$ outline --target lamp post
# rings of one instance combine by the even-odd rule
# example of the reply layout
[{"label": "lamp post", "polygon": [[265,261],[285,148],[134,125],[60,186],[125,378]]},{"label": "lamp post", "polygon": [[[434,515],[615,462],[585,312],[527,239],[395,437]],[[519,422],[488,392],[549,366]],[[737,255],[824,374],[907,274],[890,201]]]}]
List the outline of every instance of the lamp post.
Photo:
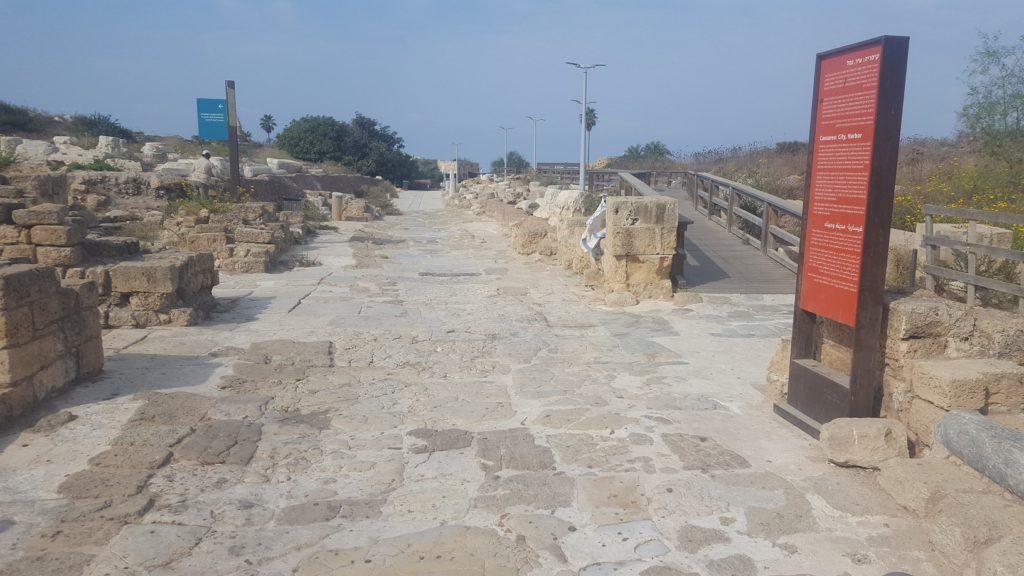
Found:
[{"label": "lamp post", "polygon": [[455,148],[455,172],[454,181],[453,192],[457,191],[458,182],[459,178],[459,148],[462,144],[458,142],[452,143]]},{"label": "lamp post", "polygon": [[586,113],[588,72],[592,69],[605,66],[604,64],[592,64],[588,65],[571,62],[566,62],[567,64],[575,67],[583,71],[583,97],[581,101],[581,126],[580,157],[579,188],[581,193],[585,192],[586,150],[586,136],[585,123]]},{"label": "lamp post", "polygon": [[546,120],[542,118],[535,118],[531,116],[525,116],[533,122],[533,169],[536,174],[538,168],[537,161],[537,124]]},{"label": "lamp post", "polygon": [[508,127],[500,126],[499,128],[504,131],[504,179],[507,180],[508,170],[508,147],[507,145],[508,131],[515,129],[512,127]]},{"label": "lamp post", "polygon": [[[584,113],[581,117],[581,122],[583,123],[586,134],[585,155],[586,164],[589,166],[589,155],[590,143],[589,132],[586,128],[586,111],[589,107],[590,104],[596,104],[596,101],[587,101],[584,109]],[[570,100],[578,104],[582,102],[577,99],[572,99]]]}]

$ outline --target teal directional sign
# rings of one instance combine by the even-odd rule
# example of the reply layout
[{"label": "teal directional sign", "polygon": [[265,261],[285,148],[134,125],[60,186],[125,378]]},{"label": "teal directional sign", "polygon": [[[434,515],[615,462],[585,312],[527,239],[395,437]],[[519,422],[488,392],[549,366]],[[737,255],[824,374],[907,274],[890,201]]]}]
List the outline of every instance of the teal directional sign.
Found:
[{"label": "teal directional sign", "polygon": [[228,107],[226,99],[217,99],[197,98],[198,135],[201,140],[222,141],[228,140]]}]

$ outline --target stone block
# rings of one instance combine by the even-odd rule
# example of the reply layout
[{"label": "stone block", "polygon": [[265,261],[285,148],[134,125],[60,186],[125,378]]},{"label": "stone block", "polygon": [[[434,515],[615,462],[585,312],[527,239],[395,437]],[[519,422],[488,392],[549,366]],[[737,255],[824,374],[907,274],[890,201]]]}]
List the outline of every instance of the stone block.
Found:
[{"label": "stone block", "polygon": [[48,246],[57,246],[68,247],[77,245],[86,237],[86,228],[80,224],[74,225],[41,225],[32,227],[30,231],[30,241],[34,244]]},{"label": "stone block", "polygon": [[161,260],[157,259],[138,262],[123,262],[110,268],[111,290],[116,292],[133,293],[131,292],[171,293],[176,291],[180,285],[180,264],[171,260]]},{"label": "stone block", "polygon": [[671,269],[672,256],[640,255],[638,256],[609,256],[601,259],[601,264],[603,269],[605,281],[610,284],[641,284],[658,282],[664,280],[668,280]]},{"label": "stone block", "polygon": [[194,308],[176,308],[168,311],[168,315],[169,319],[168,323],[173,326],[179,326],[183,327],[196,325],[199,321],[199,314]]},{"label": "stone block", "polygon": [[44,297],[56,292],[60,282],[58,274],[53,268],[23,264],[0,267],[0,310],[5,310],[25,305],[38,297]]},{"label": "stone block", "polygon": [[769,402],[778,402],[786,399],[788,395],[788,385],[791,350],[791,338],[786,337],[781,339],[775,353],[770,361],[767,372],[767,378],[764,396]]},{"label": "stone block", "polygon": [[0,386],[13,383],[29,377],[48,366],[57,359],[64,350],[63,341],[63,334],[52,331],[20,346],[0,350]]},{"label": "stone block", "polygon": [[83,274],[84,278],[91,280],[96,284],[97,291],[100,296],[106,296],[110,294],[111,290],[111,283],[110,279],[109,268],[105,266],[99,266],[86,269]]},{"label": "stone block", "polygon": [[51,204],[41,204],[33,207],[16,210],[12,211],[12,218],[16,224],[23,226],[52,225],[64,225],[68,210],[67,205]]},{"label": "stone block", "polygon": [[36,402],[35,392],[31,380],[27,379],[8,387],[4,387],[0,384],[0,425],[4,425],[19,416],[27,412]]},{"label": "stone block", "polygon": [[273,170],[280,170],[289,174],[300,173],[304,171],[303,163],[295,161],[283,159],[267,158],[267,166]]},{"label": "stone block", "polygon": [[234,237],[236,243],[244,243],[265,244],[273,242],[274,238],[273,231],[268,229],[252,228],[239,228],[235,230]]},{"label": "stone block", "polygon": [[279,250],[277,246],[273,244],[252,244],[244,243],[235,245],[233,257],[240,258],[265,258],[271,260],[276,259],[279,254]]},{"label": "stone block", "polygon": [[269,260],[265,258],[231,258],[221,262],[220,268],[222,271],[242,273],[264,273],[268,271],[270,266]]},{"label": "stone block", "polygon": [[1024,524],[1024,505],[1008,505],[1006,498],[996,494],[959,494],[953,493],[942,499],[937,503],[931,515],[929,540],[935,549],[946,551],[943,558],[951,563],[953,568],[959,569],[975,554],[996,543],[1004,536],[1020,529]]},{"label": "stone block", "polygon": [[102,334],[101,322],[102,322],[101,314],[98,308],[87,308],[65,319],[62,325],[68,349],[79,347],[86,342],[95,338],[99,338]]},{"label": "stone block", "polygon": [[1019,412],[1024,406],[1024,368],[1008,361],[989,359],[926,360],[915,363],[912,374],[913,391],[916,395],[945,410],[957,408],[980,410],[992,405]]},{"label": "stone block", "polygon": [[191,251],[204,252],[214,252],[223,249],[228,243],[227,235],[223,233],[193,233],[186,236],[186,248]]},{"label": "stone block", "polygon": [[101,337],[96,337],[85,342],[78,348],[77,353],[79,377],[84,378],[90,378],[98,375],[102,370],[104,363],[103,341]]},{"label": "stone block", "polygon": [[837,465],[877,469],[881,463],[892,458],[909,457],[906,428],[902,423],[895,420],[876,418],[838,418],[821,426],[820,441],[828,461]]},{"label": "stone block", "polygon": [[201,234],[208,233],[219,234],[223,234],[227,232],[226,227],[223,223],[215,223],[213,224],[197,224],[192,227],[192,233]]},{"label": "stone block", "polygon": [[888,339],[893,340],[902,340],[926,338],[939,338],[943,339],[969,336],[973,332],[975,319],[972,310],[964,305],[919,291],[913,295],[895,300],[889,304],[888,321]]},{"label": "stone block", "polygon": [[608,229],[640,225],[669,226],[674,231],[678,221],[678,202],[673,198],[661,196],[621,196],[606,198],[606,217]]},{"label": "stone block", "polygon": [[159,293],[139,292],[131,294],[129,300],[132,310],[137,311],[165,311],[171,309],[177,304],[178,298],[176,293],[158,292]]},{"label": "stone block", "polygon": [[62,282],[62,286],[73,290],[76,294],[76,308],[87,308],[99,306],[99,293],[97,285],[93,280],[73,278],[65,278]]},{"label": "stone block", "polygon": [[670,255],[675,252],[676,244],[676,231],[674,227],[637,224],[630,226],[621,226],[607,229],[607,236],[602,245],[606,253],[615,256],[644,255]]},{"label": "stone block", "polygon": [[82,241],[81,246],[85,254],[91,258],[124,258],[142,253],[140,242],[137,238],[130,237],[106,236],[107,237],[87,238]]},{"label": "stone block", "polygon": [[55,361],[32,376],[31,380],[37,400],[42,400],[52,396],[77,378],[77,356],[63,356]]},{"label": "stone block", "polygon": [[[977,309],[974,329],[966,343],[966,347],[957,347],[958,355],[969,357],[978,357],[995,358],[1013,361],[1018,364],[1024,365],[1024,316],[997,310],[987,309]],[[956,343],[962,345],[963,339]]]},{"label": "stone block", "polygon": [[55,292],[49,295],[35,299],[30,306],[32,310],[34,327],[37,333],[46,327],[71,314],[74,310],[77,296],[74,290],[67,288],[59,287]]},{"label": "stone block", "polygon": [[4,198],[0,198],[0,224],[5,225],[10,225],[14,223],[12,215],[13,211],[25,208],[26,206],[24,201],[15,199]]},{"label": "stone block", "polygon": [[946,411],[916,396],[911,402],[910,408],[906,416],[906,424],[908,429],[913,435],[916,441],[914,445],[928,447],[933,446],[933,428],[944,415]]},{"label": "stone block", "polygon": [[83,253],[80,246],[63,247],[59,246],[36,246],[36,260],[41,265],[59,267],[70,267],[75,266],[81,262],[83,258]]},{"label": "stone block", "polygon": [[23,306],[0,312],[0,349],[17,347],[30,341],[34,335],[34,330],[31,307]]},{"label": "stone block", "polygon": [[6,224],[0,225],[0,244],[21,244],[28,243],[30,239],[30,233],[28,228],[21,226]]},{"label": "stone block", "polygon": [[36,247],[31,244],[14,244],[10,245],[0,246],[0,258],[8,261],[14,263],[32,264],[37,262]]}]

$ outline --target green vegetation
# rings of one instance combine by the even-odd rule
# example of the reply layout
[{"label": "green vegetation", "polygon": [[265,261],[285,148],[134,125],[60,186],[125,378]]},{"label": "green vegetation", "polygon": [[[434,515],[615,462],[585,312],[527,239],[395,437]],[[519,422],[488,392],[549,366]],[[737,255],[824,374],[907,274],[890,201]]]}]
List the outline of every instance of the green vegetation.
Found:
[{"label": "green vegetation", "polygon": [[326,217],[320,207],[312,201],[308,199],[302,201],[301,206],[301,212],[303,213],[305,221],[311,223],[317,223],[325,221]]},{"label": "green vegetation", "polygon": [[323,223],[318,223],[314,228],[318,231],[338,231],[339,229],[337,226]]},{"label": "green vegetation", "polygon": [[135,133],[121,125],[119,121],[109,115],[96,112],[88,115],[77,114],[72,116],[67,128],[69,134],[77,136],[95,137],[104,136],[110,136],[124,139],[130,142],[135,141]]},{"label": "green vegetation", "polygon": [[664,169],[676,166],[675,157],[666,144],[660,141],[652,141],[642,145],[630,145],[621,156],[613,159],[607,165],[612,168],[637,169],[641,170]]},{"label": "green vegetation", "polygon": [[379,176],[394,183],[414,179],[418,174],[417,166],[413,158],[404,151],[404,141],[389,127],[357,112],[353,119],[346,123],[327,116],[307,116],[293,121],[281,131],[276,140],[279,146],[297,159],[320,163],[332,161],[351,171],[368,176]]},{"label": "green vegetation", "polygon": [[[530,170],[530,164],[521,154],[516,151],[508,151],[508,172],[511,174],[517,174]],[[501,157],[491,162],[491,171],[495,174],[503,174],[505,158]]]},{"label": "green vegetation", "polygon": [[15,133],[32,133],[42,129],[46,125],[47,115],[40,111],[28,107],[20,106],[10,103],[4,101],[0,101],[0,133],[8,134]]},{"label": "green vegetation", "polygon": [[401,213],[394,204],[389,190],[386,185],[380,185],[376,186],[363,186],[359,189],[362,193],[362,197],[368,205],[382,210],[385,214],[392,215],[396,215]]},{"label": "green vegetation", "polygon": [[0,150],[0,172],[10,167],[17,162],[16,152],[12,151],[7,152],[7,151]]},{"label": "green vegetation", "polygon": [[[226,213],[232,210],[236,203],[231,201],[228,194],[222,190],[216,193],[211,192],[210,196],[205,198],[185,180],[172,191],[164,190],[168,197],[167,214],[175,215],[183,213],[194,217],[204,210],[210,213]],[[244,202],[248,199],[242,198],[238,202]]]},{"label": "green vegetation", "polygon": [[417,159],[417,179],[429,179],[431,183],[431,188],[438,188],[445,177],[439,169],[435,160],[427,159]]},{"label": "green vegetation", "polygon": [[66,165],[67,168],[71,170],[79,170],[103,172],[118,172],[123,170],[101,158],[97,158],[88,163],[71,162]]}]

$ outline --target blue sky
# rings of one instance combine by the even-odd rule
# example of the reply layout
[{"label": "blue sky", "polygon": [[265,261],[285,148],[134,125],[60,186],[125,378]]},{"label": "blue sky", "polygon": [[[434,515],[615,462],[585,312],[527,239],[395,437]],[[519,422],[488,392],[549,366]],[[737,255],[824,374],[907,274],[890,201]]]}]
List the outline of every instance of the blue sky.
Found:
[{"label": "blue sky", "polygon": [[786,1],[551,0],[547,1],[379,0],[375,1],[227,0],[156,2],[137,0],[0,0],[0,54],[4,54],[0,86],[0,99],[57,112],[105,112],[129,127],[156,134],[195,134],[195,97],[222,97],[224,79],[236,80],[242,125],[259,136],[258,117],[273,113],[280,127],[305,114],[325,114],[348,120],[357,110],[390,125],[405,139],[408,152],[425,157],[452,157],[454,141],[462,142],[461,155],[486,164],[503,153],[502,125],[513,126],[508,146],[532,158],[532,127],[525,115],[543,116],[538,135],[539,161],[571,161],[579,159],[578,107],[569,100],[581,97],[582,77],[564,61],[608,64],[590,75],[590,94],[600,121],[592,134],[592,158],[620,154],[626,146],[659,138],[673,150],[686,152],[704,147],[807,138],[815,53],[882,34],[911,36],[903,135],[951,136],[964,93],[963,71],[980,32],[1002,32],[1007,41],[1024,34],[1024,2],[1017,0],[944,1],[940,0]]}]

